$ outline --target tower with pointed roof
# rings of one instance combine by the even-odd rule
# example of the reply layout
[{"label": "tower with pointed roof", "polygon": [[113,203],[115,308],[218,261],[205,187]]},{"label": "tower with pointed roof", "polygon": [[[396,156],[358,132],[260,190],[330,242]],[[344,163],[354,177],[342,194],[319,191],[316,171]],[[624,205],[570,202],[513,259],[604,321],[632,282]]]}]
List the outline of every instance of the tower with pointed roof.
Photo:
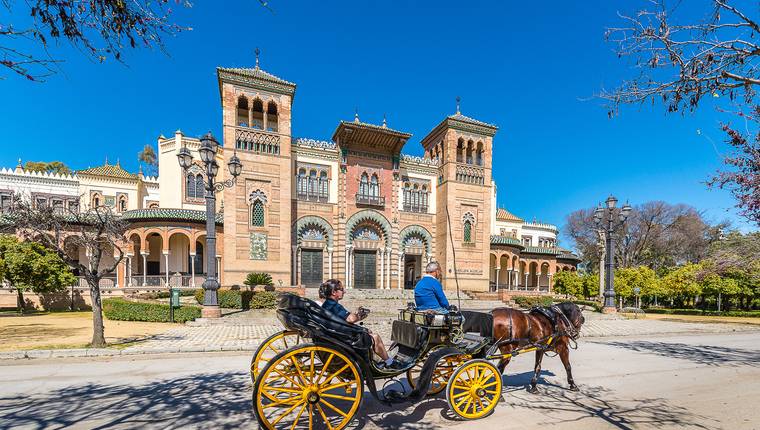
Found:
[{"label": "tower with pointed roof", "polygon": [[439,163],[437,201],[436,255],[445,271],[443,276],[446,289],[455,289],[455,270],[461,290],[478,290],[489,283],[489,259],[492,216],[492,161],[493,137],[499,127],[463,115],[460,111],[458,97],[456,113],[445,118],[422,140],[426,158],[434,159]]},{"label": "tower with pointed roof", "polygon": [[225,166],[235,151],[242,162],[243,170],[234,187],[225,189],[223,196],[225,233],[223,250],[228,283],[241,284],[249,272],[268,272],[275,279],[290,280],[291,246],[290,228],[291,222],[291,108],[296,85],[265,71],[260,67],[257,49],[255,66],[251,68],[217,68],[217,73],[223,113],[223,150]]}]

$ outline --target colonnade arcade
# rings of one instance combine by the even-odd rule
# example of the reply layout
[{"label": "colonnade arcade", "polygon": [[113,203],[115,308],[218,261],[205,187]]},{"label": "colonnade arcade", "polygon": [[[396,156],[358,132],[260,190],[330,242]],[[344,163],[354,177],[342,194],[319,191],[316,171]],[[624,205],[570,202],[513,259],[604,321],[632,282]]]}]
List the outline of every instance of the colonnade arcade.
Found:
[{"label": "colonnade arcade", "polygon": [[556,272],[563,269],[570,270],[564,265],[559,265],[552,259],[531,255],[527,256],[519,255],[519,250],[514,251],[492,252],[489,257],[490,261],[490,290],[499,290],[531,291],[540,292],[551,292],[553,277]]},{"label": "colonnade arcade", "polygon": [[[206,270],[206,260],[205,245],[206,233],[205,228],[190,226],[139,227],[129,229],[124,236],[128,239],[124,261],[126,283],[128,287],[143,286],[153,286],[200,287],[205,278]],[[221,239],[217,243],[217,267],[222,268],[222,260]]]}]

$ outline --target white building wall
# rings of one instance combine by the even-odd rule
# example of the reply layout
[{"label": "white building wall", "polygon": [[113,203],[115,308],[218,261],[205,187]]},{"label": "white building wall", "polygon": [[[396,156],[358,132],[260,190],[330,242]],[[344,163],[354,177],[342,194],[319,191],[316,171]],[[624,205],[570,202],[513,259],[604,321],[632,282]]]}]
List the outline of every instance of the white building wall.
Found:
[{"label": "white building wall", "polygon": [[35,193],[64,196],[77,199],[78,200],[80,195],[78,178],[74,175],[63,175],[24,171],[20,169],[10,169],[4,168],[0,170],[0,192],[5,191],[9,191],[20,194],[26,198],[30,198]]}]

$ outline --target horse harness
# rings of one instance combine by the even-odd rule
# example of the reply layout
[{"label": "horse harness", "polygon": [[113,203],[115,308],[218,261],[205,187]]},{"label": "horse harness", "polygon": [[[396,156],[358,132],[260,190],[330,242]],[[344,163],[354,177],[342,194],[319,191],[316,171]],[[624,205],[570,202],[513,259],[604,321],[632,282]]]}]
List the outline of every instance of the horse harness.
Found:
[{"label": "horse harness", "polygon": [[[526,314],[539,314],[547,318],[552,325],[552,333],[534,342],[529,338],[514,338],[512,314],[509,312],[509,335],[507,339],[502,338],[492,345],[487,355],[493,355],[499,346],[506,344],[512,343],[529,342],[526,346],[512,351],[508,355],[512,357],[516,356],[521,353],[528,352],[539,349],[545,351],[553,347],[552,343],[556,338],[567,337],[573,342],[579,337],[579,333],[571,323],[567,317],[555,304],[549,307],[534,306]],[[530,332],[532,327],[528,318],[528,332]],[[564,327],[558,327],[560,321],[563,323]]]}]

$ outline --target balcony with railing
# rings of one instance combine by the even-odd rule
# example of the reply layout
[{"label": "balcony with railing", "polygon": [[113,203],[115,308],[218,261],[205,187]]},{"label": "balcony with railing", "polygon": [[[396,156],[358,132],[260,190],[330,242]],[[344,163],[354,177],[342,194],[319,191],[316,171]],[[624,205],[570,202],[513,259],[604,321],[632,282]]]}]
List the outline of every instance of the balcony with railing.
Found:
[{"label": "balcony with railing", "polygon": [[484,185],[485,176],[485,172],[483,167],[467,164],[458,164],[456,168],[456,181],[464,183],[480,185]]},{"label": "balcony with railing", "polygon": [[427,213],[429,208],[427,204],[423,204],[419,203],[419,204],[405,202],[403,206],[403,211],[409,212],[420,213]]},{"label": "balcony with railing", "polygon": [[262,154],[279,155],[280,151],[280,136],[276,133],[262,130],[245,128],[235,128],[235,135],[236,148],[241,151],[248,151]]},{"label": "balcony with railing", "polygon": [[385,207],[385,197],[376,195],[361,193],[357,193],[355,197],[357,204],[370,206],[381,207]]}]

